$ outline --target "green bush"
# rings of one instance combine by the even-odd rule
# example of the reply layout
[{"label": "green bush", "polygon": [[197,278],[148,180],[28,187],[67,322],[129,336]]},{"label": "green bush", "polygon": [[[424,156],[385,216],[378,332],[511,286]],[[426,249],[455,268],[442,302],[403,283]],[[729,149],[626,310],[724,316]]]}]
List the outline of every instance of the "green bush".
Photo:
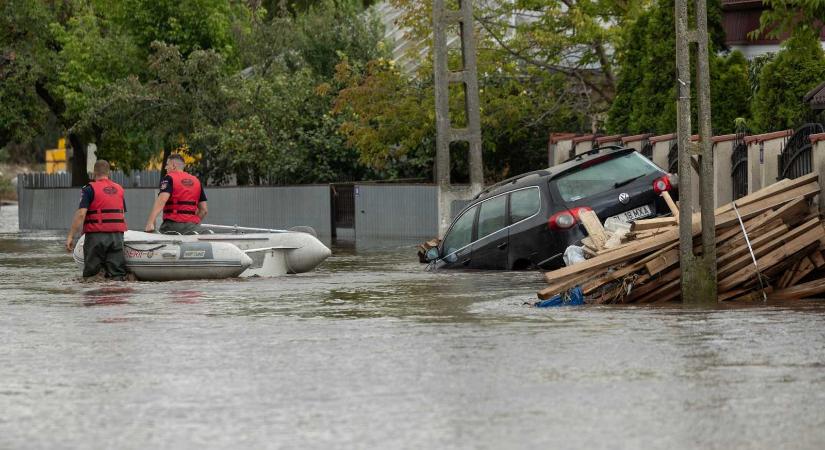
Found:
[{"label": "green bush", "polygon": [[764,132],[798,127],[810,118],[812,113],[809,106],[802,101],[803,97],[807,92],[825,79],[825,56],[816,35],[810,32],[800,31],[783,44],[783,48],[777,54],[774,60],[765,65],[759,78],[759,87],[752,106],[755,128],[759,131]]}]

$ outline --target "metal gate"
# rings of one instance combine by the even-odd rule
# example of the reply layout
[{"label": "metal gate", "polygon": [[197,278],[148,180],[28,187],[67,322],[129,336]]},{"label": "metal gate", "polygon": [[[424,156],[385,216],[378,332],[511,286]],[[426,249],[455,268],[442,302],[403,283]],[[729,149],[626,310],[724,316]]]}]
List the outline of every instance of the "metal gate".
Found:
[{"label": "metal gate", "polygon": [[640,153],[644,156],[652,161],[653,157],[653,145],[650,141],[648,136],[642,142]]},{"label": "metal gate", "polygon": [[810,142],[809,135],[813,134],[825,132],[825,128],[822,124],[814,123],[808,123],[797,129],[788,141],[778,157],[779,176],[777,177],[777,181],[785,178],[793,179],[812,172],[812,143]]},{"label": "metal gate", "polygon": [[733,143],[733,149],[731,157],[732,196],[734,200],[741,198],[748,194],[748,149],[744,139],[747,133],[738,133]]},{"label": "metal gate", "polygon": [[340,228],[354,229],[355,225],[354,217],[355,217],[355,184],[330,184],[330,194],[332,214],[331,215],[332,219],[331,230],[332,237],[337,237],[337,229]]},{"label": "metal gate", "polygon": [[668,173],[674,174],[678,173],[678,143],[674,143],[671,147],[668,154]]}]

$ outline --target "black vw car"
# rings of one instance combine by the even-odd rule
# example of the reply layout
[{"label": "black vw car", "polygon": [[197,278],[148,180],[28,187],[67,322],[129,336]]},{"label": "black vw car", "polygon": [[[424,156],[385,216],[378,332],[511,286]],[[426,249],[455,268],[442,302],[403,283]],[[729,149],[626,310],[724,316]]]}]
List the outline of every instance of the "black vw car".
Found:
[{"label": "black vw car", "polygon": [[609,147],[590,151],[551,168],[527,173],[508,179],[486,189],[478,195],[456,216],[438,248],[431,249],[426,256],[434,268],[457,268],[518,270],[531,268],[554,269],[564,265],[562,256],[568,245],[579,244],[586,233],[578,218],[579,213],[588,209],[593,210],[602,222],[614,216],[626,222],[638,219],[668,214],[670,210],[659,194],[663,191],[675,190],[675,179],[639,153],[630,148]]}]

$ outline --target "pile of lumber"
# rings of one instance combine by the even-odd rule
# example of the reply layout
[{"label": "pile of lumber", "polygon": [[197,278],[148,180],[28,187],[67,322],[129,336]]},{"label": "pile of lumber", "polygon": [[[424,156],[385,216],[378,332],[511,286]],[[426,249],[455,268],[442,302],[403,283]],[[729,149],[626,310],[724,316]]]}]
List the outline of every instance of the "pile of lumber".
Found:
[{"label": "pile of lumber", "polygon": [[431,248],[437,248],[442,239],[434,238],[417,245],[417,252],[420,263],[427,263],[426,255],[427,251]]},{"label": "pile of lumber", "polygon": [[[715,219],[718,301],[790,300],[825,294],[825,226],[814,198],[821,193],[816,173],[792,180],[785,179],[715,210]],[[585,252],[590,258],[567,267],[544,273],[549,286],[538,292],[539,299],[547,299],[577,286],[581,288],[587,303],[654,303],[680,300],[679,223],[678,210],[670,198],[665,197],[675,216],[635,221],[619,245],[608,248],[604,246],[609,238],[598,220],[581,219],[590,236],[584,240]],[[694,254],[701,254],[701,218],[698,213],[691,216]]]}]

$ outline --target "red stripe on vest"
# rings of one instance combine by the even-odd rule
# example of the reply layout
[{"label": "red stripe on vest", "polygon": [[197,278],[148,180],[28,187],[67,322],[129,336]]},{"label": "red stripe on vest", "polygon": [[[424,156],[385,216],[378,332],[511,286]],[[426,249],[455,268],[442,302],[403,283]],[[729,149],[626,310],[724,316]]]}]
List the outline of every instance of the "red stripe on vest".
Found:
[{"label": "red stripe on vest", "polygon": [[125,232],[127,229],[123,207],[124,205],[124,192],[122,187],[118,184],[110,180],[106,179],[97,181],[89,182],[95,194],[93,199],[87,210],[83,229],[84,233],[101,232]]},{"label": "red stripe on vest", "polygon": [[185,172],[179,171],[174,172],[169,172],[167,175],[172,178],[172,192],[163,209],[163,220],[169,220],[177,222],[183,222],[200,223],[201,221],[197,215],[198,205],[201,194],[201,183],[197,178]]}]

